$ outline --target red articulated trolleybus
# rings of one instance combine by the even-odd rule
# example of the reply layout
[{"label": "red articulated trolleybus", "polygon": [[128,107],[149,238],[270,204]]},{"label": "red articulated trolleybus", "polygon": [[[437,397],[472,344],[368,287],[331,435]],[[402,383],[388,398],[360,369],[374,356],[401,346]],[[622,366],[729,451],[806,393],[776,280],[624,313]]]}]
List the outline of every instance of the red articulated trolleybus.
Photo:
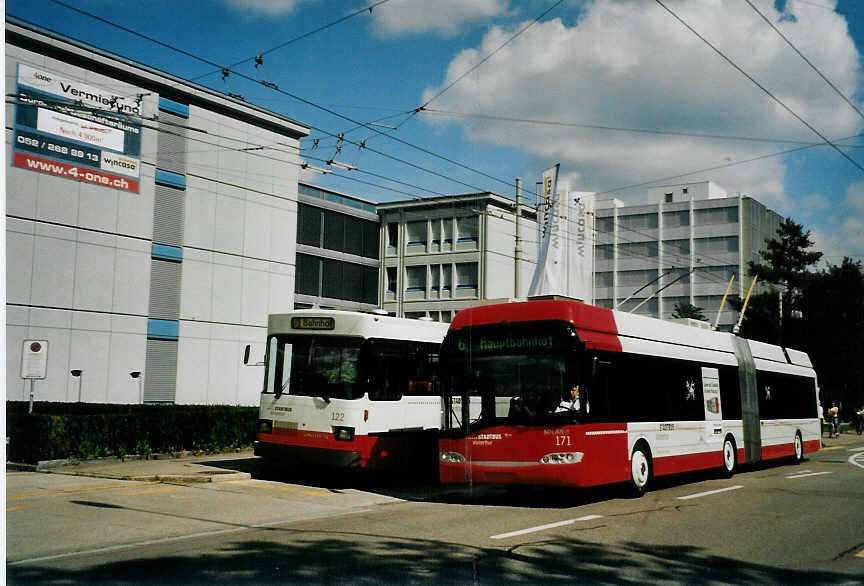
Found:
[{"label": "red articulated trolleybus", "polygon": [[261,397],[259,431],[254,451],[268,462],[281,462],[327,467],[389,468],[404,465],[434,467],[441,416],[441,394],[438,373],[440,347],[448,325],[419,319],[404,319],[375,314],[345,311],[307,310],[269,316],[265,365],[265,382]]},{"label": "red articulated trolleybus", "polygon": [[817,416],[818,390],[814,371],[806,353],[739,338],[733,335],[593,306],[569,299],[550,298],[477,306],[456,314],[442,348],[444,421],[439,442],[440,476],[443,483],[499,483],[582,486],[627,482],[636,496],[643,494],[653,477],[716,467],[731,475],[738,464],[789,456],[800,462],[806,453],[820,449],[820,426]]}]

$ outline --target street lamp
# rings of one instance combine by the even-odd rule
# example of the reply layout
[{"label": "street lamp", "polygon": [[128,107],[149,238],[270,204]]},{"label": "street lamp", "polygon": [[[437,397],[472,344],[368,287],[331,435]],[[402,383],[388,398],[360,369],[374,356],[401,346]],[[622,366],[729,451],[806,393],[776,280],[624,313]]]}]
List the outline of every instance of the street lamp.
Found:
[{"label": "street lamp", "polygon": [[84,370],[79,369],[70,369],[70,374],[74,377],[79,379],[79,383],[78,400],[79,404],[82,400],[83,375]]},{"label": "street lamp", "polygon": [[130,371],[130,378],[138,380],[139,392],[139,404],[143,404],[143,379],[141,371]]}]

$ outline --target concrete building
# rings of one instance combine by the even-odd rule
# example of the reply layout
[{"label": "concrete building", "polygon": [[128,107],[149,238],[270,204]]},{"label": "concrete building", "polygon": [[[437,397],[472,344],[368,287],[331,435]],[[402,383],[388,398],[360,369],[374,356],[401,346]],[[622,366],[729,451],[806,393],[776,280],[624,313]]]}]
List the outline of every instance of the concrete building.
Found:
[{"label": "concrete building", "polygon": [[8,400],[27,400],[29,383],[21,378],[26,340],[47,341],[46,378],[35,381],[36,400],[117,403],[258,404],[264,369],[242,364],[243,347],[253,345],[253,362],[262,358],[268,313],[294,308],[299,139],[310,132],[307,126],[208,89],[62,37],[7,20],[5,49],[6,105],[7,344],[6,385]]},{"label": "concrete building", "polygon": [[[594,292],[597,305],[630,311],[642,304],[637,313],[669,319],[677,303],[689,303],[701,308],[713,324],[731,275],[735,276],[731,293],[744,297],[751,281],[746,269],[748,261],[762,261],[758,254],[764,247],[765,238],[774,237],[782,217],[750,197],[729,195],[721,188],[709,181],[689,184],[656,187],[648,190],[645,205],[624,205],[618,200],[597,201],[596,217],[595,278]],[[719,329],[731,330],[739,315],[727,303],[720,316]],[[680,276],[679,280],[646,302],[649,297]]]},{"label": "concrete building", "polygon": [[517,272],[516,204],[513,200],[491,193],[477,193],[384,203],[377,205],[382,227],[382,307],[391,314],[407,317],[429,317],[437,321],[449,322],[455,312],[484,299],[525,297],[537,260],[537,239],[536,212],[533,207],[521,205],[519,220],[519,259]]},{"label": "concrete building", "polygon": [[380,290],[379,283],[379,259],[381,252],[379,245],[380,224],[375,204],[358,198],[306,183],[299,183],[297,249],[297,275],[294,307],[300,309],[314,306],[361,311],[371,311],[379,307]]}]

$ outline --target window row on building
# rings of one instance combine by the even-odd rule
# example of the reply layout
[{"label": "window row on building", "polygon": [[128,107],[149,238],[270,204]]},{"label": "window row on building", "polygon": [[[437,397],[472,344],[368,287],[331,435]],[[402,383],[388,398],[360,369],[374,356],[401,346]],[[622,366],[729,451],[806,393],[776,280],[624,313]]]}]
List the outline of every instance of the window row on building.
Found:
[{"label": "window row on building", "polygon": [[[422,265],[413,265],[404,267],[404,275],[403,279],[405,292],[417,294],[414,298],[434,298],[451,296],[455,286],[455,290],[468,291],[475,295],[478,288],[478,263],[474,262],[452,263]],[[386,292],[392,294],[397,291],[399,267],[391,266],[385,268],[386,280]]]},{"label": "window row on building", "polygon": [[378,305],[378,267],[364,265],[306,254],[297,253],[295,293],[333,300],[343,300],[374,305]]},{"label": "window row on building", "polygon": [[299,202],[297,224],[298,228],[297,243],[378,260],[379,250],[379,223]]},{"label": "window row on building", "polygon": [[[737,236],[719,236],[715,237],[693,238],[692,252],[698,255],[734,253],[739,252],[739,240]],[[620,258],[637,258],[644,257],[651,258],[658,257],[661,251],[661,243],[657,241],[648,241],[644,242],[624,242],[617,244],[618,253]],[[689,257],[691,250],[690,239],[662,240],[662,251],[665,256],[680,256]],[[612,244],[595,245],[595,259],[599,261],[614,259],[616,245]]]},{"label": "window row on building", "polygon": [[[739,217],[738,206],[693,210],[693,226],[705,226],[738,223]],[[650,213],[618,215],[617,221],[619,230],[649,230],[658,228],[660,212],[650,212]],[[689,226],[691,222],[690,209],[667,211],[662,212],[662,222],[664,228],[675,228]],[[615,218],[611,216],[597,217],[596,228],[597,232],[614,232]]]},{"label": "window row on building", "polygon": [[[432,218],[405,222],[404,227],[405,254],[425,254],[431,252],[446,252],[476,248],[479,240],[478,219],[476,215],[451,218]],[[387,254],[392,255],[396,254],[400,246],[399,231],[400,223],[392,222],[386,225],[387,243]]]}]

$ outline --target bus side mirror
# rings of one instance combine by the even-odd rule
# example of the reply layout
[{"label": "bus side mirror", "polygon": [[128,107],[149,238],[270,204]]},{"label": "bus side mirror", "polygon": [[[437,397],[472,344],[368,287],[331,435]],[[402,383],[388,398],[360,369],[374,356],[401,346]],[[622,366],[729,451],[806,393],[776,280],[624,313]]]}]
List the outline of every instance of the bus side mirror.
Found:
[{"label": "bus side mirror", "polygon": [[245,347],[244,353],[243,362],[244,365],[248,365],[251,351],[251,345],[247,344]]}]

